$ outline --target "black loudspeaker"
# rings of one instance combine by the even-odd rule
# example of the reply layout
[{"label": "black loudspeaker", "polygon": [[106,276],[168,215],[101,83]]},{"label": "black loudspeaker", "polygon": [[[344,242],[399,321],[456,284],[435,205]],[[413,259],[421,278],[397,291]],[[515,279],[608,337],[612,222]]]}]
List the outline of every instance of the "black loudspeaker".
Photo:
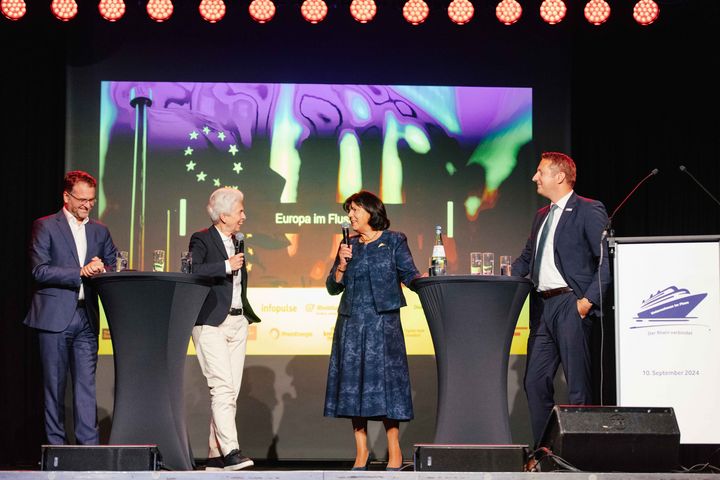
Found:
[{"label": "black loudspeaker", "polygon": [[454,445],[432,444],[414,444],[414,467],[416,471],[441,471],[464,472],[523,472],[528,452],[528,445]]},{"label": "black loudspeaker", "polygon": [[[667,472],[677,468],[679,464],[679,449],[680,433],[673,408],[634,407],[570,406],[554,406],[538,447],[546,450],[540,464],[543,471],[565,468],[563,461],[580,470],[598,472]],[[536,456],[543,456],[543,451],[539,451]],[[557,461],[554,456],[561,457]]]},{"label": "black loudspeaker", "polygon": [[156,445],[118,445],[86,446],[64,445],[42,445],[41,470],[52,471],[155,471],[163,467],[160,453]]}]

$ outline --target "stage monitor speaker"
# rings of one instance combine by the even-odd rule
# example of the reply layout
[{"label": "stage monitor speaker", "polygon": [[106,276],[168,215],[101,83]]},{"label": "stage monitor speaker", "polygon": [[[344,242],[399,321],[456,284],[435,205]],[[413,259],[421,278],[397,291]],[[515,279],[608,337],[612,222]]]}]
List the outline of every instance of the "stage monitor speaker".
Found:
[{"label": "stage monitor speaker", "polygon": [[568,406],[554,406],[538,447],[547,449],[552,453],[541,460],[541,470],[564,468],[562,461],[553,460],[554,455],[579,470],[597,472],[668,472],[678,467],[680,433],[673,408],[640,407]]},{"label": "stage monitor speaker", "polygon": [[56,445],[42,445],[41,470],[52,471],[156,471],[163,467],[160,453],[156,445],[100,445],[96,446]]},{"label": "stage monitor speaker", "polygon": [[416,471],[441,471],[464,472],[522,472],[528,455],[528,445],[466,445],[426,444],[414,444],[414,467]]}]

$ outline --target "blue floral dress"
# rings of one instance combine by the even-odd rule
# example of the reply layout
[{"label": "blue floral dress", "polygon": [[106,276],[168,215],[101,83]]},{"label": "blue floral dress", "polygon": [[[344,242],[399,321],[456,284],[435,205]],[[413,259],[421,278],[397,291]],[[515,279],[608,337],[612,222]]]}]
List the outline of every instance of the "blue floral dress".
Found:
[{"label": "blue floral dress", "polygon": [[412,260],[405,236],[398,232],[385,231],[377,240],[366,245],[352,238],[353,255],[341,283],[334,282],[337,260],[327,280],[328,291],[332,294],[343,293],[334,332],[328,374],[324,415],[331,417],[362,417],[379,420],[385,418],[404,421],[414,418],[406,351],[399,310],[406,303],[400,288],[401,281],[407,285],[419,275]]}]

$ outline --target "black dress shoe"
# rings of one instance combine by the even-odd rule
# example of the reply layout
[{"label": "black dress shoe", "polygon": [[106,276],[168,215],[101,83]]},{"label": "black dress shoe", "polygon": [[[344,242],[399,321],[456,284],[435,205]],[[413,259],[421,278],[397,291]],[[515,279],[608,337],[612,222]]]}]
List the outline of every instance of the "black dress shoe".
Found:
[{"label": "black dress shoe", "polygon": [[228,470],[232,471],[239,470],[249,467],[253,466],[254,464],[253,460],[242,455],[240,449],[235,449],[230,452],[224,457],[224,470]]},{"label": "black dress shoe", "polygon": [[205,464],[205,471],[220,471],[224,470],[225,463],[224,462],[224,457],[220,456],[218,457],[212,457],[208,458]]}]

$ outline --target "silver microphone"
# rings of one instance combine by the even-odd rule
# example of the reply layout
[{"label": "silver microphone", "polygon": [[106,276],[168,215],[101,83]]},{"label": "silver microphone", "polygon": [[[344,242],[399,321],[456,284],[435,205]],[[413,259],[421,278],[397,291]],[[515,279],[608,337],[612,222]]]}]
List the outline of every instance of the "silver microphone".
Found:
[{"label": "silver microphone", "polygon": [[[343,238],[342,239],[342,243],[348,246],[350,245],[350,226],[349,222],[345,221],[341,224],[342,234]],[[353,259],[351,258],[347,258],[346,261],[349,262]]]},{"label": "silver microphone", "polygon": [[[235,249],[235,254],[244,253],[244,234],[240,233],[236,233],[233,238],[233,242]],[[237,276],[239,270],[233,270],[232,272],[233,276]]]},{"label": "silver microphone", "polygon": [[341,242],[348,246],[350,245],[350,239],[349,241],[350,235],[349,231],[350,229],[350,224],[346,221],[341,224],[342,234],[343,237]]}]

